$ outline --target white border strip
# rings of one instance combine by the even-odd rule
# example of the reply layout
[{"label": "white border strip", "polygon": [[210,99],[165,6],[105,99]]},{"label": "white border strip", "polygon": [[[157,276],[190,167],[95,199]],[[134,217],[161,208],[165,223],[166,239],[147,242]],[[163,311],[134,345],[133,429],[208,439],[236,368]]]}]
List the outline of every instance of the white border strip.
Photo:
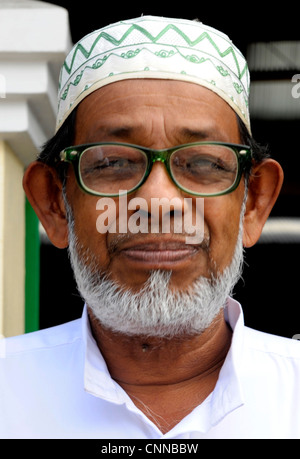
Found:
[{"label": "white border strip", "polygon": [[300,243],[300,218],[276,217],[272,217],[267,220],[265,225],[261,236],[258,242],[263,243]]}]

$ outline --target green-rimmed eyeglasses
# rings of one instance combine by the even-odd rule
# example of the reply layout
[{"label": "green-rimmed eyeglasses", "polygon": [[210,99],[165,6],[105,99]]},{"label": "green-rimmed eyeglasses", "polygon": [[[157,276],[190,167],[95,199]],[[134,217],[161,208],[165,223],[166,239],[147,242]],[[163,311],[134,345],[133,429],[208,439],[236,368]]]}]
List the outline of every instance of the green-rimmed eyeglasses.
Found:
[{"label": "green-rimmed eyeglasses", "polygon": [[239,184],[242,174],[251,163],[251,151],[249,146],[217,142],[200,142],[186,144],[163,150],[155,150],[131,144],[124,143],[106,142],[72,146],[63,150],[60,155],[61,161],[70,162],[73,166],[77,181],[80,187],[86,192],[96,196],[115,197],[120,195],[120,191],[129,193],[134,191],[143,185],[150,173],[154,162],[159,161],[165,165],[169,175],[178,188],[189,194],[202,197],[223,195],[232,192]]}]

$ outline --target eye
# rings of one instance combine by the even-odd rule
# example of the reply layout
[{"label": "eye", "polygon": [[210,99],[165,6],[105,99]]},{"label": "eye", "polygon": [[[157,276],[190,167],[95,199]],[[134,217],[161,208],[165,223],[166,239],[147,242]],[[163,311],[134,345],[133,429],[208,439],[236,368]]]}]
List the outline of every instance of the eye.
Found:
[{"label": "eye", "polygon": [[190,162],[187,167],[193,168],[204,169],[209,169],[217,171],[224,171],[228,170],[229,166],[228,164],[226,165],[220,158],[199,156],[195,156]]},{"label": "eye", "polygon": [[191,172],[201,169],[214,170],[226,170],[226,165],[218,158],[196,154],[196,155],[188,158],[182,157],[175,157],[173,163],[177,168],[181,168]]},{"label": "eye", "polygon": [[130,161],[124,158],[116,157],[117,158],[112,157],[110,158],[106,157],[103,161],[99,161],[99,163],[97,164],[95,164],[95,168],[104,169],[104,168],[108,168],[110,167],[115,169],[120,168],[125,168],[129,166],[130,165]]},{"label": "eye", "polygon": [[91,162],[92,161],[86,161],[83,168],[82,165],[81,171],[83,175],[97,174],[106,173],[104,174],[111,173],[116,173],[120,172],[125,173],[133,170],[135,164],[129,160],[125,158],[119,157],[106,157],[102,159],[104,160],[99,160]]}]

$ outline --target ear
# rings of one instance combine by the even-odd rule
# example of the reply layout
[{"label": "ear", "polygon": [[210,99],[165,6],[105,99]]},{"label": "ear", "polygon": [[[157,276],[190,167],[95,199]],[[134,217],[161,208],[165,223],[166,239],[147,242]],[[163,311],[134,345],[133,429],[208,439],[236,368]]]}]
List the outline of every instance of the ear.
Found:
[{"label": "ear", "polygon": [[244,220],[244,228],[243,241],[244,247],[251,247],[257,242],[261,234],[264,225],[276,201],[282,186],[283,180],[283,171],[279,163],[272,159],[267,159],[254,167],[249,179],[248,190],[248,195]]},{"label": "ear", "polygon": [[23,186],[28,199],[42,224],[49,238],[54,245],[59,248],[64,248],[68,246],[68,228],[64,203],[62,193],[62,183],[58,176],[57,171],[51,167],[36,161],[29,165],[25,172],[23,180]]}]

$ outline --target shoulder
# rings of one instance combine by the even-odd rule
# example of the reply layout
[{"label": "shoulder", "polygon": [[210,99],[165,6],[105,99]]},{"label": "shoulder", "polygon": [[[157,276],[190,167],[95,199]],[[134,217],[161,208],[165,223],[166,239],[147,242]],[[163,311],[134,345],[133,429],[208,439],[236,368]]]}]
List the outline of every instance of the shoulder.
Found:
[{"label": "shoulder", "polygon": [[267,373],[271,376],[280,375],[281,379],[284,375],[291,380],[290,381],[297,379],[300,384],[300,341],[294,339],[278,336],[255,330],[245,327],[245,333],[244,338],[245,349],[249,357],[256,369],[259,369],[261,373]]},{"label": "shoulder", "polygon": [[52,349],[61,349],[62,347],[69,346],[80,340],[82,336],[81,327],[81,319],[77,319],[77,320],[46,329],[14,337],[2,339],[0,341],[0,359],[8,359],[19,356],[24,356],[27,354],[31,354]]},{"label": "shoulder", "polygon": [[234,331],[234,336],[237,335],[235,341],[239,349],[244,351],[245,363],[247,362],[247,358],[249,358],[248,363],[252,361],[251,357],[261,361],[272,360],[285,361],[283,360],[294,362],[300,366],[300,341],[291,338],[287,338],[256,330],[248,327],[244,325],[244,320],[242,307],[236,300],[229,298],[227,305],[226,313],[225,317]]},{"label": "shoulder", "polygon": [[278,356],[283,358],[300,359],[300,341],[293,339],[270,334],[245,327],[245,337],[249,348],[259,353],[270,354]]}]

